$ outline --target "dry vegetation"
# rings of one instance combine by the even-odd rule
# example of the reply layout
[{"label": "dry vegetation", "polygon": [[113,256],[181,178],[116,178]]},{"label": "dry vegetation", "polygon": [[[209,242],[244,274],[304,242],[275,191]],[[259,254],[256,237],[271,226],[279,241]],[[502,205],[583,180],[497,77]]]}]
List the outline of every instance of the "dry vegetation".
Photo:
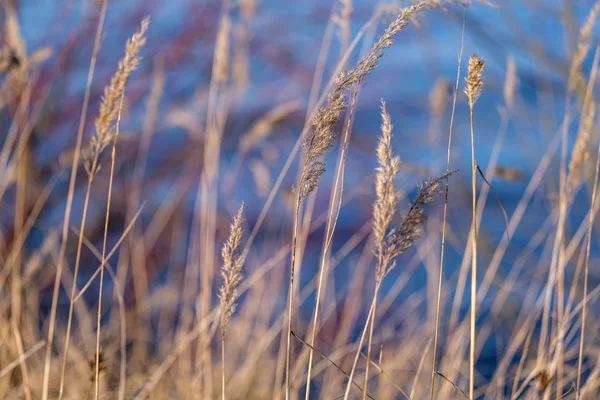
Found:
[{"label": "dry vegetation", "polygon": [[[518,62],[507,57],[504,78],[489,74],[483,58],[473,54],[464,67],[463,52],[472,53],[463,41],[456,46],[456,84],[437,76],[430,94],[422,94],[430,109],[424,137],[432,147],[443,143],[446,160],[425,160],[420,169],[401,160],[417,147],[406,138],[405,125],[382,99],[380,136],[366,147],[376,169],[359,185],[351,173],[362,166],[351,152],[363,83],[384,79],[376,68],[408,29],[419,29],[430,14],[468,16],[471,5],[431,0],[379,4],[363,25],[352,24],[356,4],[348,0],[334,1],[313,73],[308,101],[284,100],[241,124],[247,129],[234,135],[236,113],[245,96],[252,96],[253,22],[263,10],[253,0],[223,1],[214,15],[206,87],[196,88],[189,105],[161,101],[178,77],[166,73],[183,57],[176,51],[159,53],[149,16],[123,28],[130,36],[109,75],[103,41],[115,33],[106,24],[112,5],[104,0],[89,2],[87,29],[94,37],[74,37],[61,50],[44,47],[28,53],[15,1],[1,4],[0,97],[0,399],[262,399],[266,398],[375,399],[599,399],[600,371],[597,191],[600,166],[595,82],[600,54],[594,32],[600,1],[588,8],[583,22],[565,10],[564,24],[573,39],[557,86],[548,90],[565,105],[559,122],[543,119],[549,145],[529,171],[497,164],[503,139],[510,130],[527,135]],[[73,101],[53,96],[53,79],[60,79],[80,43],[89,63],[85,88]],[[49,126],[69,131],[58,160],[43,170],[35,150]],[[159,134],[168,128],[186,131],[184,150],[153,148]],[[506,213],[498,183],[526,178],[530,180]],[[530,228],[521,223],[540,197],[551,203],[539,226]],[[497,128],[479,113],[488,93],[499,92]],[[488,162],[477,164],[482,132],[498,131]],[[54,100],[78,111],[62,127],[49,116]],[[488,227],[483,216],[490,190],[505,218]],[[470,133],[470,157],[453,149],[453,136]],[[276,134],[294,118],[293,145],[282,144]],[[470,188],[464,184],[468,171],[457,171],[458,164],[471,166]],[[347,233],[345,209],[351,210],[352,233]],[[460,114],[468,117],[466,125],[454,123]],[[414,183],[402,190],[399,177]],[[548,54],[534,53],[542,66]]]}]

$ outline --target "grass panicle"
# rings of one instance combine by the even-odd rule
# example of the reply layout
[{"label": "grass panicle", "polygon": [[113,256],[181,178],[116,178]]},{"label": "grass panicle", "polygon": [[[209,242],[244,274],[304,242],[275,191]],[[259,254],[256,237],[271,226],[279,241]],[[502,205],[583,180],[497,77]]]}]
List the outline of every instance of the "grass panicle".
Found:
[{"label": "grass panicle", "polygon": [[114,126],[119,110],[119,102],[124,94],[126,82],[131,74],[138,66],[141,60],[139,54],[141,49],[146,42],[145,34],[149,26],[150,19],[147,16],[142,22],[138,31],[126,42],[125,54],[118,64],[118,69],[112,77],[109,85],[105,87],[100,108],[99,113],[95,121],[95,135],[90,139],[88,147],[83,151],[83,160],[86,171],[89,175],[95,175],[99,170],[99,166],[97,160],[99,156],[112,140],[114,136]]},{"label": "grass panicle", "polygon": [[469,102],[469,106],[473,107],[480,95],[482,91],[483,87],[483,83],[482,76],[485,65],[484,59],[477,55],[473,55],[469,60],[467,77],[465,79],[465,94],[467,95]]},{"label": "grass panicle", "polygon": [[236,308],[238,296],[238,287],[242,278],[241,271],[243,261],[239,254],[243,233],[244,217],[243,213],[244,207],[243,202],[230,226],[229,236],[222,249],[221,254],[223,265],[221,274],[224,280],[224,282],[220,289],[219,296],[221,307],[221,324],[222,334],[224,337],[228,321]]},{"label": "grass panicle", "polygon": [[376,151],[378,163],[376,178],[376,197],[373,208],[373,232],[376,249],[376,257],[382,262],[387,253],[386,250],[386,240],[387,232],[397,209],[399,200],[398,192],[395,186],[395,180],[399,170],[400,164],[400,158],[393,155],[391,142],[393,137],[391,120],[386,108],[385,102],[382,99],[381,108],[382,123],[381,127],[382,135],[379,140]]},{"label": "grass panicle", "polygon": [[391,230],[386,237],[385,261],[377,271],[377,275],[381,280],[392,270],[395,265],[395,258],[409,249],[422,234],[422,225],[428,219],[423,207],[424,206],[434,201],[436,197],[443,193],[441,186],[442,181],[454,174],[457,171],[449,171],[441,176],[427,180],[418,186],[418,193],[416,197],[410,205],[409,210],[403,219],[402,223],[399,228]]}]

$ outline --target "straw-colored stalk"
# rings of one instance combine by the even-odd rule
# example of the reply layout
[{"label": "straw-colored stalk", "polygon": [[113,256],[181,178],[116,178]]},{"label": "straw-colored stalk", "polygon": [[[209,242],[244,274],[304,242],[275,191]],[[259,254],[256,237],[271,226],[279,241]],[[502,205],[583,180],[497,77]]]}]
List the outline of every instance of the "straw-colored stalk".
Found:
[{"label": "straw-colored stalk", "polygon": [[482,74],[485,64],[484,60],[477,55],[472,55],[469,61],[465,92],[468,98],[470,115],[471,149],[472,173],[472,230],[471,234],[472,244],[471,297],[471,310],[469,372],[469,398],[474,399],[474,377],[475,355],[476,317],[477,285],[477,221],[476,198],[476,182],[477,166],[475,158],[474,131],[474,124],[473,120],[474,110],[474,106],[482,90],[483,85]]}]

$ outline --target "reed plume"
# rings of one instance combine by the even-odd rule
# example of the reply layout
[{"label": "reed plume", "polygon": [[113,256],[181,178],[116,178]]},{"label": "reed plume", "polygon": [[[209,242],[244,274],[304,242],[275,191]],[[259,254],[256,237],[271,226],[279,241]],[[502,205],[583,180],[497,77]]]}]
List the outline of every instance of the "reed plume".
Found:
[{"label": "reed plume", "polygon": [[395,213],[398,206],[399,197],[395,184],[395,179],[398,173],[400,164],[400,158],[393,155],[391,143],[392,137],[392,126],[390,117],[386,109],[385,103],[382,99],[381,108],[382,126],[381,124],[382,135],[379,140],[376,151],[378,163],[376,178],[376,198],[373,209],[373,232],[376,249],[375,254],[378,259],[378,267],[383,264],[383,259],[386,254],[386,235]]},{"label": "reed plume", "polygon": [[243,216],[244,205],[243,202],[230,226],[230,232],[227,240],[223,246],[221,254],[223,265],[221,274],[224,280],[224,282],[220,289],[219,297],[221,306],[221,322],[222,336],[224,337],[228,321],[235,310],[237,306],[238,293],[237,289],[242,278],[241,271],[243,260],[240,255],[240,247],[243,234],[244,214]]},{"label": "reed plume", "polygon": [[467,78],[466,76],[465,81],[465,94],[467,95],[469,102],[469,106],[473,107],[481,93],[483,86],[482,75],[485,64],[484,59],[477,55],[472,55],[469,61]]},{"label": "reed plume", "polygon": [[125,87],[127,80],[131,74],[137,67],[141,60],[139,53],[141,49],[146,42],[145,34],[149,25],[149,17],[146,17],[142,22],[139,29],[127,42],[124,57],[120,60],[117,70],[113,76],[109,85],[105,87],[98,116],[95,121],[95,127],[96,133],[90,140],[88,147],[83,153],[83,160],[86,171],[89,175],[94,175],[99,171],[98,158],[101,153],[112,140],[114,137],[114,124],[119,111],[119,102],[124,93]]}]

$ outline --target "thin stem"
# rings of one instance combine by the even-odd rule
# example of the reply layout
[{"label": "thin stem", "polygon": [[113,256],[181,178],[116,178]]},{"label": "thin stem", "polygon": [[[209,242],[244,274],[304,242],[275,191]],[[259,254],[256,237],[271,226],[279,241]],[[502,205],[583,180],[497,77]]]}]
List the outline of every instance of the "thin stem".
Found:
[{"label": "thin stem", "polygon": [[[98,300],[97,325],[95,362],[95,400],[98,400],[99,396],[99,383],[100,361],[100,344],[101,322],[102,308],[103,288],[104,274],[106,261],[105,261],[107,245],[108,229],[111,202],[114,177],[116,153],[116,146],[119,133],[119,128],[124,97],[124,92],[120,99],[119,110],[117,118],[115,132],[111,154],[111,165],[107,201],[103,239],[103,243],[101,259],[100,276]],[[83,231],[81,231],[80,237],[83,237]]]},{"label": "thin stem", "polygon": [[300,208],[302,201],[300,197],[301,192],[301,188],[297,188],[295,212],[294,215],[293,230],[291,256],[291,265],[290,276],[288,314],[287,334],[286,355],[286,366],[285,399],[289,400],[290,392],[290,373],[291,351],[291,335],[292,329],[291,327],[293,315],[294,287],[294,280],[296,259],[297,241],[299,220]]},{"label": "thin stem", "polygon": [[367,317],[367,321],[365,322],[365,326],[362,331],[357,350],[351,371],[348,379],[349,379],[345,392],[343,400],[348,400],[352,381],[361,352],[362,345],[363,345],[367,330],[372,317],[374,317],[375,300],[378,294],[379,286],[376,286],[374,295],[369,312]]},{"label": "thin stem", "polygon": [[470,338],[470,353],[469,376],[469,398],[474,400],[474,377],[475,355],[476,318],[477,284],[477,225],[476,192],[476,178],[477,176],[475,156],[474,137],[473,108],[473,101],[470,101],[470,120],[471,142],[472,174],[472,259],[471,282],[471,303]]},{"label": "thin stem", "polygon": [[[369,326],[369,335],[367,347],[366,364],[364,381],[363,390],[363,400],[366,400],[368,390],[369,370],[370,363],[371,359],[371,349],[373,334],[374,326],[374,322],[376,313],[377,299],[378,289],[377,289],[373,299],[373,308],[372,317]],[[379,288],[380,284],[379,278],[377,284],[376,282],[376,287]]]},{"label": "thin stem", "polygon": [[[71,289],[69,309],[64,349],[62,363],[58,399],[61,400],[64,393],[64,384],[67,360],[70,341],[75,301],[74,301],[77,290],[77,281],[83,244],[83,240],[85,229],[91,189],[92,183],[94,178],[94,174],[90,172],[88,179],[79,231],[80,233],[78,241],[73,280]],[[96,171],[98,158],[96,154],[93,159],[91,171]]]},{"label": "thin stem", "polygon": [[221,343],[221,392],[221,396],[222,400],[225,400],[225,332],[222,332]]}]

